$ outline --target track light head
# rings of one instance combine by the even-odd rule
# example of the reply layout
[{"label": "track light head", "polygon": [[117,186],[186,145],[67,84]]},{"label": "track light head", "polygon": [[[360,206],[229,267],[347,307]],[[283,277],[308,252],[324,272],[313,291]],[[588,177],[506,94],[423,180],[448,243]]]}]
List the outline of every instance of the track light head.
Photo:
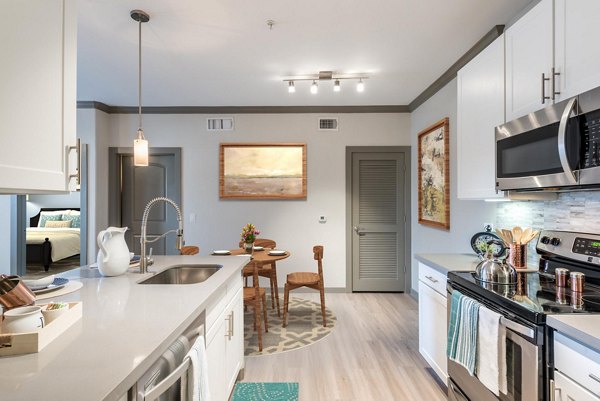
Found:
[{"label": "track light head", "polygon": [[362,80],[361,78],[357,84],[356,90],[359,92],[364,92],[364,84]]},{"label": "track light head", "polygon": [[333,88],[334,92],[340,92],[341,90],[340,82],[339,79],[337,80],[335,80],[334,86]]},{"label": "track light head", "polygon": [[295,88],[294,81],[289,81],[288,88],[288,92],[291,93],[295,93]]},{"label": "track light head", "polygon": [[318,85],[316,81],[317,80],[313,80],[313,82],[310,90],[312,94],[317,94],[318,92]]}]

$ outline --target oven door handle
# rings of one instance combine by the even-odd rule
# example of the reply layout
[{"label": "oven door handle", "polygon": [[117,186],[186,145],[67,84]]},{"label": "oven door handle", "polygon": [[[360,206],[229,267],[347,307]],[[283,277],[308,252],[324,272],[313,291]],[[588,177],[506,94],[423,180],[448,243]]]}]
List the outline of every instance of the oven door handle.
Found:
[{"label": "oven door handle", "polygon": [[579,182],[576,175],[572,170],[569,163],[566,146],[566,134],[569,117],[577,105],[577,98],[573,97],[567,104],[564,110],[560,121],[558,135],[558,151],[560,162],[567,180],[570,184],[575,185]]},{"label": "oven door handle", "polygon": [[535,338],[535,331],[532,329],[517,323],[502,316],[500,322],[504,327],[514,332],[522,335],[532,340],[536,339]]}]

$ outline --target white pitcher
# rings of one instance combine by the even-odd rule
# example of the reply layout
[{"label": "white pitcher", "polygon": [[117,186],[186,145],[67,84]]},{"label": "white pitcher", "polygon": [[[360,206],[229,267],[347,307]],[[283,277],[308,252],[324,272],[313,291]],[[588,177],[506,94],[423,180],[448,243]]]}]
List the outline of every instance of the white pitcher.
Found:
[{"label": "white pitcher", "polygon": [[117,276],[125,273],[129,267],[130,259],[129,249],[125,241],[124,233],[129,229],[126,227],[109,227],[98,234],[97,241],[99,249],[97,261],[99,272],[104,276]]}]

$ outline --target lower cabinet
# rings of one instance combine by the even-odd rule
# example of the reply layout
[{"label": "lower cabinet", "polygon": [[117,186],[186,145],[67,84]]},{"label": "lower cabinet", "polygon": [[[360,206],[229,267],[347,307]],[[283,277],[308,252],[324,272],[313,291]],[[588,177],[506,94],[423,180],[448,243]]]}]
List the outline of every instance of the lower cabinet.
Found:
[{"label": "lower cabinet", "polygon": [[561,401],[600,401],[599,393],[600,395],[600,350],[594,349],[558,332],[555,331],[554,335],[553,348],[552,354],[554,359],[554,380],[550,387],[554,397],[550,400]]},{"label": "lower cabinet", "polygon": [[[237,284],[237,280],[228,287],[226,296],[221,299],[216,308],[225,303],[225,307],[210,327],[207,326],[206,337],[207,354],[209,371],[208,375],[211,397],[212,401],[227,401],[232,390],[239,372],[243,368],[244,358],[243,292],[241,275]],[[207,316],[211,314],[208,310]]]},{"label": "lower cabinet", "polygon": [[448,379],[446,350],[447,346],[447,300],[445,294],[447,276],[419,262],[419,282],[418,286],[419,294],[419,351],[424,358],[442,381],[446,384]]}]

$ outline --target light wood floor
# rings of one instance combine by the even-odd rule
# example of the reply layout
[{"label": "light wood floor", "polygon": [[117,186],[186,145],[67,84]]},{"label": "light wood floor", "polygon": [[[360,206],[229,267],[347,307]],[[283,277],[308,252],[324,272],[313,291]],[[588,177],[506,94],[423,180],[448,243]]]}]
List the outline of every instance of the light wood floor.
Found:
[{"label": "light wood floor", "polygon": [[[246,357],[245,375],[243,381],[253,382],[286,381],[299,382],[300,401],[345,401],[446,400],[446,395],[426,370],[427,364],[418,352],[418,305],[410,296],[402,294],[381,294],[371,293],[339,294],[326,294],[326,305],[332,309],[338,320],[334,332],[314,345],[295,350],[268,356]],[[317,294],[299,293],[293,295],[319,302]]]}]

